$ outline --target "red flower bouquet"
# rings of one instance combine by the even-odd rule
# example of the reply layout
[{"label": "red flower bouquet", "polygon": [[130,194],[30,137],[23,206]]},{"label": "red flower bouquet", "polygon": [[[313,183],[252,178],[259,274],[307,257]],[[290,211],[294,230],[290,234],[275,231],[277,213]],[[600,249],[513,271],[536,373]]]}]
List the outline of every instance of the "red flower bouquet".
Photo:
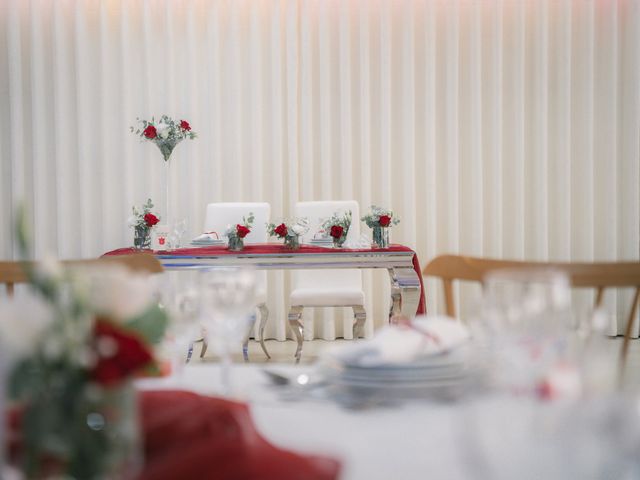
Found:
[{"label": "red flower bouquet", "polygon": [[251,211],[247,217],[243,217],[242,222],[233,226],[228,226],[225,235],[228,239],[228,247],[230,250],[239,251],[244,248],[244,239],[251,231],[254,220],[254,215]]}]

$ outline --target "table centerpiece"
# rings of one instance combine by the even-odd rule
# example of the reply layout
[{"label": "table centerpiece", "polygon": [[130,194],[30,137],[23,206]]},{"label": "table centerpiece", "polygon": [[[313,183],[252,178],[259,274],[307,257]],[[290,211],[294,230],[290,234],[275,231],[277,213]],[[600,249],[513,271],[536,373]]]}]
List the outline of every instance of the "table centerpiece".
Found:
[{"label": "table centerpiece", "polygon": [[140,250],[150,248],[151,240],[151,230],[160,222],[160,217],[157,216],[151,211],[154,207],[152,200],[148,199],[146,203],[142,205],[141,209],[137,209],[134,205],[132,208],[132,216],[127,220],[130,227],[134,228],[134,248]]},{"label": "table centerpiece", "polygon": [[251,231],[255,216],[251,211],[247,217],[243,216],[242,223],[237,224],[234,226],[228,225],[224,235],[228,238],[228,248],[232,251],[241,251],[244,247],[244,239]]},{"label": "table centerpiece", "polygon": [[279,238],[284,240],[284,246],[292,250],[300,249],[300,237],[308,232],[309,228],[309,223],[308,218],[304,217],[286,221],[284,221],[277,225],[273,223],[267,223],[267,232],[270,236]]},{"label": "table centerpiece", "polygon": [[0,304],[0,344],[11,360],[7,384],[13,422],[18,437],[13,439],[10,460],[17,465],[26,478],[133,479],[142,464],[138,434],[137,399],[131,380],[137,373],[156,369],[152,346],[162,339],[167,322],[166,314],[154,300],[152,286],[146,276],[136,275],[119,265],[101,266],[100,270],[85,268],[70,269],[53,260],[45,260],[36,267],[29,263],[23,264],[29,280],[29,291],[18,299]]},{"label": "table centerpiece", "polygon": [[143,119],[137,118],[138,127],[130,126],[130,131],[138,136],[143,140],[152,142],[157,146],[161,153],[164,160],[165,168],[165,209],[164,214],[166,222],[172,219],[169,212],[170,204],[170,191],[169,186],[170,162],[173,151],[178,144],[185,139],[195,139],[197,135],[186,120],[177,121],[166,115],[162,115],[157,122],[153,116],[150,121]]},{"label": "table centerpiece", "polygon": [[352,221],[352,213],[350,210],[343,213],[336,212],[328,219],[323,223],[322,228],[332,237],[334,248],[341,248],[345,241]]},{"label": "table centerpiece", "polygon": [[394,217],[394,212],[391,210],[372,205],[370,209],[370,212],[361,218],[372,230],[372,248],[389,248],[389,228],[394,225],[397,225],[400,221],[398,218]]}]

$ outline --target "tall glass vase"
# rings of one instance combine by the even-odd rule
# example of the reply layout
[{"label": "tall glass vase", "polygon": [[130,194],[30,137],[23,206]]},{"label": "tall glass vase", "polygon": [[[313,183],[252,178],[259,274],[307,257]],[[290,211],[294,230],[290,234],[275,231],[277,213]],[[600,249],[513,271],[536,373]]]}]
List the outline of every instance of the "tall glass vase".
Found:
[{"label": "tall glass vase", "polygon": [[171,225],[171,221],[170,204],[171,206],[170,197],[170,180],[171,162],[171,158],[167,157],[164,161],[165,166],[164,170],[165,172],[164,199],[165,203],[164,208],[164,217],[162,223],[166,225]]},{"label": "tall glass vase", "polygon": [[162,223],[170,226],[172,218],[170,210],[170,172],[171,156],[173,151],[177,145],[183,139],[167,139],[157,138],[153,141],[159,149],[163,157],[165,165],[165,205],[163,222]]}]

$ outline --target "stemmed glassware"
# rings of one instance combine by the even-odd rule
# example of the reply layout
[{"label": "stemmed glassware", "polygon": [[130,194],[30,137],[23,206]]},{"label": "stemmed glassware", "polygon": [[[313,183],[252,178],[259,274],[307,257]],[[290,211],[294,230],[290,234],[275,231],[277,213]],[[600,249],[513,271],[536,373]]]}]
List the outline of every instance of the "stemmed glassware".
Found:
[{"label": "stemmed glassware", "polygon": [[[493,356],[492,373],[495,388],[491,395],[470,401],[461,409],[459,429],[464,465],[473,478],[498,480],[514,478],[529,479],[562,479],[637,478],[640,466],[635,454],[640,445],[640,418],[637,398],[627,398],[607,392],[589,388],[584,369],[579,368],[587,356],[593,358],[593,349],[586,351],[580,347],[575,311],[571,306],[570,278],[560,272],[552,270],[505,271],[490,274],[485,281],[481,315],[471,323],[475,338],[486,346]],[[616,375],[612,368],[609,375]]]},{"label": "stemmed glassware", "polygon": [[479,318],[472,325],[476,339],[486,344],[487,349],[494,355],[494,379],[500,388],[521,394],[535,394],[541,379],[558,364],[575,360],[570,336],[574,319],[571,304],[569,279],[562,273],[549,270],[533,270],[529,271],[501,271],[490,274],[485,281],[482,312]]},{"label": "stemmed glassware", "polygon": [[182,244],[182,240],[187,230],[188,219],[184,218],[175,222],[172,227],[172,231],[170,240],[171,248],[176,249],[180,248]]},{"label": "stemmed glassware", "polygon": [[247,333],[253,324],[256,295],[256,271],[248,267],[222,267],[208,269],[202,273],[201,287],[203,320],[206,328],[209,345],[220,355],[222,360],[221,375],[221,386],[223,394],[228,395],[232,394],[230,374],[232,351],[240,351],[240,346]]}]

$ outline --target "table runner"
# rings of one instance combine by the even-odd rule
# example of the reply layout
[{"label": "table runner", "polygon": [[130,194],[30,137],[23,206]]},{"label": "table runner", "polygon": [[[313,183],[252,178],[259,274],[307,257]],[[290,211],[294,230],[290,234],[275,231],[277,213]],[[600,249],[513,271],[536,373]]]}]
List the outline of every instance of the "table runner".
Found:
[{"label": "table runner", "polygon": [[[256,244],[246,245],[241,252],[236,252],[228,250],[226,246],[212,246],[192,248],[184,248],[168,251],[147,251],[159,255],[186,256],[192,256],[196,255],[200,257],[228,255],[247,255],[270,254],[288,253],[305,254],[335,254],[336,250],[323,247],[319,247],[306,245],[301,245],[300,249],[293,251],[285,247],[281,244],[270,243],[266,244]],[[414,269],[420,280],[421,290],[420,299],[416,313],[419,315],[426,313],[426,302],[423,279],[418,257],[415,251],[405,246],[395,244],[385,249],[341,249],[338,251],[353,252],[410,252],[414,254],[412,260]],[[134,254],[140,251],[131,247],[117,249],[106,253],[102,256]]]}]

